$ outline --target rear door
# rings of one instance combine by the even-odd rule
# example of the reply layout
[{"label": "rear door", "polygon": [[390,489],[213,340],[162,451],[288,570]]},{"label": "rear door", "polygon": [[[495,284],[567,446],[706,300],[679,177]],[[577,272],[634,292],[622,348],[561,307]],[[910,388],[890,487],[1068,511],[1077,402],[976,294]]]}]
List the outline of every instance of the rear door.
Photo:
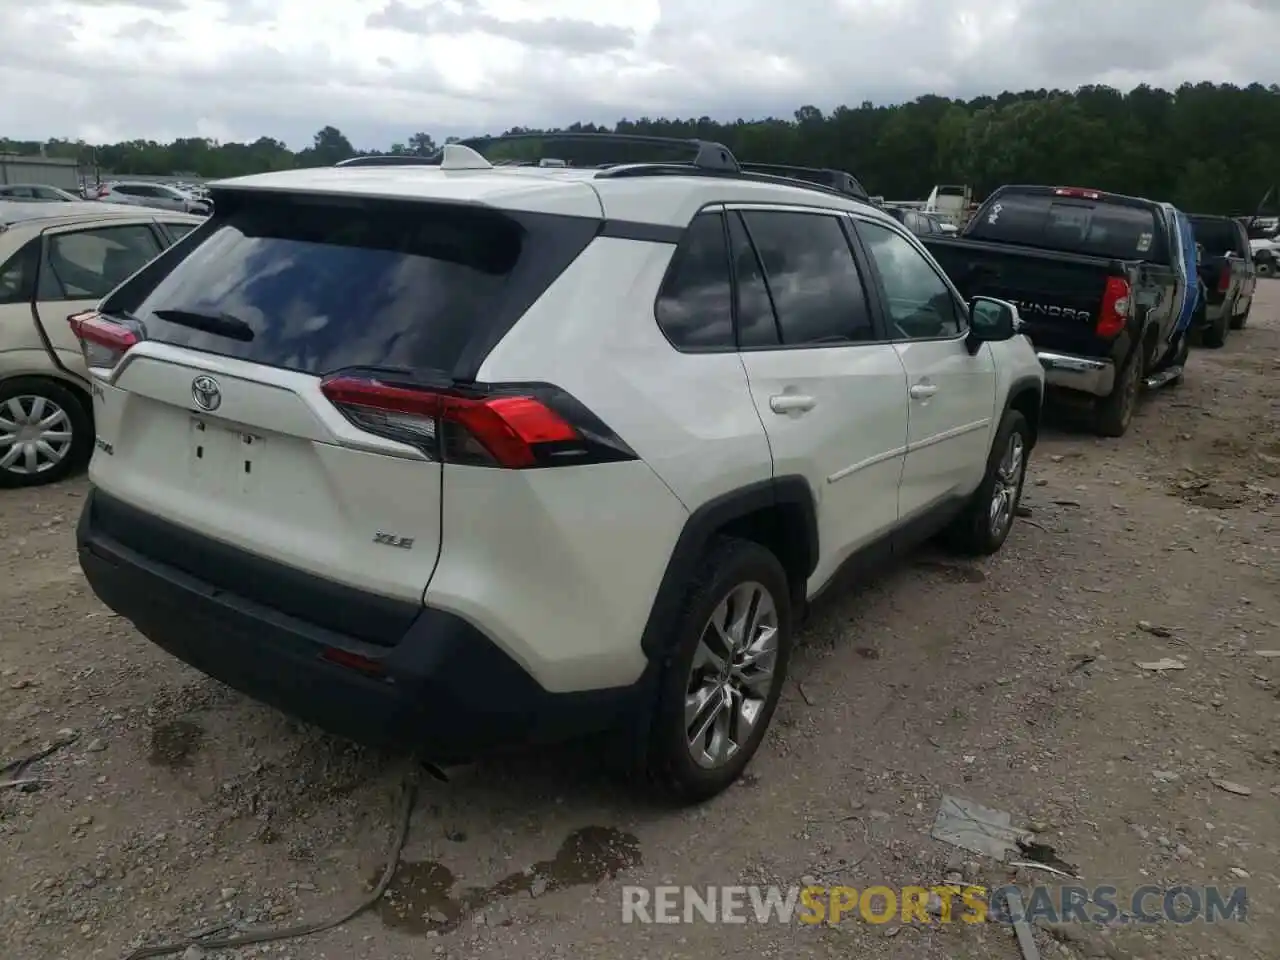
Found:
[{"label": "rear door", "polygon": [[967,324],[964,304],[914,240],[886,225],[855,218],[856,230],[873,265],[886,308],[888,330],[906,372],[909,396],[907,450],[898,503],[903,522],[916,519],[935,507],[969,494],[980,483],[987,459],[995,413],[996,381],[994,361],[988,344],[971,354],[966,343]]},{"label": "rear door", "polygon": [[[581,246],[567,253],[550,239],[563,216],[506,213],[463,205],[349,201],[247,192],[219,197],[220,214],[200,244],[182,248],[102,304],[108,316],[134,316],[147,334],[96,392],[98,436],[110,449],[96,452],[90,476],[106,492],[181,526],[314,576],[396,599],[420,600],[435,568],[441,541],[442,467],[436,451],[437,419],[365,406],[347,418],[321,389],[330,375],[448,386],[451,371],[499,325],[514,321],[592,238],[599,221],[580,218]],[[289,598],[253,596],[254,584],[224,584],[213,565],[192,574],[286,610]],[[164,558],[182,569],[193,559]]]},{"label": "rear door", "polygon": [[735,270],[740,348],[752,395],[769,440],[776,476],[799,475],[808,478],[818,506],[820,557],[810,587],[820,587],[855,550],[889,532],[898,521],[898,492],[907,436],[906,374],[894,348],[884,341],[876,312],[848,240],[846,217],[810,211],[753,207],[729,211],[730,241]]},{"label": "rear door", "polygon": [[167,243],[150,218],[141,217],[135,221],[129,218],[51,229],[43,234],[41,264],[37,282],[36,307],[42,334],[60,364],[78,375],[88,377],[80,347],[67,322],[69,316],[92,308],[105,296],[157,256]]}]

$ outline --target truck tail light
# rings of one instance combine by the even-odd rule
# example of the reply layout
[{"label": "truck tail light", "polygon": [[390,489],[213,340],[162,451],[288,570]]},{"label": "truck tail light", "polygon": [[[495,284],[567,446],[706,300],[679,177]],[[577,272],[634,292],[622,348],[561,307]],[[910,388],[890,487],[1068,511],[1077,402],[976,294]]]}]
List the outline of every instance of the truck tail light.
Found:
[{"label": "truck tail light", "polygon": [[1109,277],[1103,293],[1101,309],[1095,329],[1097,336],[1107,338],[1116,336],[1126,328],[1129,319],[1131,287],[1127,280],[1119,277]]}]

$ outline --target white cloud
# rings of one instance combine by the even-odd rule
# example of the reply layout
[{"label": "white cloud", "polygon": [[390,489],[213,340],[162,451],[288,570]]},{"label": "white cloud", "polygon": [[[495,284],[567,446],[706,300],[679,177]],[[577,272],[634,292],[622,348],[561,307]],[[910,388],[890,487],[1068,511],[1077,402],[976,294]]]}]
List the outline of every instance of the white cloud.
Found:
[{"label": "white cloud", "polygon": [[733,117],[789,114],[799,105],[902,101],[926,93],[961,96],[1088,83],[1176,85],[1185,81],[1278,82],[1280,61],[1272,52],[1280,29],[1280,0],[784,0],[628,0],[611,4],[572,0],[5,0],[0,5],[0,86],[11,92],[0,109],[0,135],[22,138],[167,139],[210,131],[241,140],[273,135],[299,147],[322,125],[334,124],[361,146],[380,147],[422,129],[438,136],[644,115]]}]

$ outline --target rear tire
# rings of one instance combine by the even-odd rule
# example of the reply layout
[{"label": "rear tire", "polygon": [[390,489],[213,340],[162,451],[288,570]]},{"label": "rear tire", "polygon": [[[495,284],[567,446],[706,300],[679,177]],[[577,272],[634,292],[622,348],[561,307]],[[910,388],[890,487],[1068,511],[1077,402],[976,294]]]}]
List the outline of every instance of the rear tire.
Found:
[{"label": "rear tire", "polygon": [[1241,330],[1246,326],[1252,307],[1252,298],[1248,307],[1241,313],[1231,318],[1230,326],[1232,330]]},{"label": "rear tire", "polygon": [[973,556],[985,556],[997,552],[1006,540],[1013,526],[1024,484],[1027,464],[1032,444],[1030,427],[1024,415],[1016,410],[1008,410],[1004,415],[992,446],[983,480],[964,511],[948,529],[945,539],[948,546],[957,552]]},{"label": "rear tire", "polygon": [[1094,424],[1095,433],[1100,436],[1118,438],[1127,432],[1137,406],[1143,374],[1142,350],[1138,347],[1121,370],[1119,377],[1110,395],[1095,402]]},{"label": "rear tire", "polygon": [[[648,724],[649,738],[644,766],[647,779],[670,799],[685,805],[713,798],[736,781],[759,748],[780,698],[792,645],[791,600],[787,575],[777,557],[763,546],[749,540],[724,538],[715,541],[688,590]],[[687,718],[691,697],[702,701]],[[747,625],[741,636],[734,627]],[[737,641],[730,651],[725,641]],[[705,731],[701,738],[690,732]]]},{"label": "rear tire", "polygon": [[0,382],[0,488],[34,487],[57,482],[85,468],[92,454],[94,438],[92,419],[80,397],[71,389],[55,380],[41,377],[21,377]]},{"label": "rear tire", "polygon": [[1211,325],[1203,326],[1202,345],[1210,349],[1219,349],[1225,345],[1230,330],[1230,317],[1225,308],[1219,318]]}]

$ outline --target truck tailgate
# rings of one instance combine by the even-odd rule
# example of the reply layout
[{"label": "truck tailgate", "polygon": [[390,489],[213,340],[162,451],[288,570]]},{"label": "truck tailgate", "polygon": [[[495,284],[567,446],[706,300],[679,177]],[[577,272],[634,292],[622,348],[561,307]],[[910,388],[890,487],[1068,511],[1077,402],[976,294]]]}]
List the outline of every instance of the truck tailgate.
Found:
[{"label": "truck tailgate", "polygon": [[1122,261],[1025,247],[955,238],[929,238],[922,241],[965,298],[982,295],[1003,299],[1015,303],[1026,326],[1026,333],[1035,345],[1086,356],[1104,356],[1109,345],[1093,335],[1109,276],[1126,276],[1126,266]]}]

